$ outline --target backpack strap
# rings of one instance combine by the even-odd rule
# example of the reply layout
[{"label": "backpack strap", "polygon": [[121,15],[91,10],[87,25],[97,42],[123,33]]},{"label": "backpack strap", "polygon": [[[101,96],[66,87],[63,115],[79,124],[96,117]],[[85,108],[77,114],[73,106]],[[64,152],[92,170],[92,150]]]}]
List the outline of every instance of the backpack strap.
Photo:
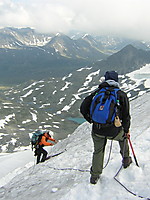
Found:
[{"label": "backpack strap", "polygon": [[43,132],[43,134],[39,136],[37,143],[38,146],[41,141],[42,137],[44,134]]},{"label": "backpack strap", "polygon": [[112,100],[110,106],[109,115],[107,120],[105,121],[109,124],[111,121],[112,115],[113,115],[116,104],[117,103],[113,101],[115,100]]},{"label": "backpack strap", "polygon": [[[117,105],[117,101],[115,103],[114,100],[112,100],[110,106],[111,110],[110,108],[109,117],[108,115],[107,123],[110,123],[111,122],[111,118],[115,109],[116,112],[115,108]],[[112,88],[109,90],[111,95],[115,95],[114,96],[116,99],[117,100],[117,92],[121,89],[117,88]],[[114,94],[113,94],[110,92],[114,91]]]}]

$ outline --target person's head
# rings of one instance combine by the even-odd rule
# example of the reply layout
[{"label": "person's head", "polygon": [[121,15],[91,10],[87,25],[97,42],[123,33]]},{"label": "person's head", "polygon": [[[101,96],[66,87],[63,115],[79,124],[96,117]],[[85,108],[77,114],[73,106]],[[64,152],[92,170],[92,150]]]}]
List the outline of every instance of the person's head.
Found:
[{"label": "person's head", "polygon": [[48,138],[52,136],[51,135],[50,136],[49,131],[47,131],[43,134]]},{"label": "person's head", "polygon": [[117,82],[118,82],[118,73],[114,71],[107,71],[104,76],[105,77],[105,81],[109,80],[113,80]]}]

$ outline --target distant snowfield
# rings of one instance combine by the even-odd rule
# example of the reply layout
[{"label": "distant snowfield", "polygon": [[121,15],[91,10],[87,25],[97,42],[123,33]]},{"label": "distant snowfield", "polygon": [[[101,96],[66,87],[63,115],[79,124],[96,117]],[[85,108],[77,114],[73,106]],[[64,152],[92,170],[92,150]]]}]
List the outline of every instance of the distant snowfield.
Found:
[{"label": "distant snowfield", "polygon": [[[112,149],[111,156],[108,166],[104,169],[100,181],[95,185],[90,185],[89,180],[90,176],[89,171],[91,164],[93,148],[93,145],[91,137],[91,125],[86,122],[79,126],[74,133],[48,150],[51,155],[58,153],[65,149],[67,150],[62,154],[56,157],[54,157],[44,163],[35,166],[33,160],[34,158],[31,150],[5,155],[7,154],[0,155],[0,171],[4,173],[1,176],[0,183],[2,187],[0,189],[0,200],[35,200],[40,199],[47,200],[45,199],[56,200],[105,200],[109,199],[114,200],[137,200],[141,199],[139,196],[150,198],[150,155],[149,157],[150,149],[150,128],[149,124],[150,120],[150,116],[148,113],[150,102],[150,93],[147,93],[136,99],[131,102],[131,113],[132,117],[131,136],[132,144],[140,167],[136,166],[132,153],[131,154],[133,162],[129,168],[121,170],[117,178],[123,184],[131,191],[135,193],[137,196],[132,195],[116,182],[113,178],[121,166],[121,157],[119,153],[119,144],[114,140]],[[109,140],[106,147],[105,162],[107,162],[110,146],[110,142]],[[7,180],[12,176],[15,177],[11,181]],[[83,172],[78,170],[88,170]]]},{"label": "distant snowfield", "polygon": [[140,82],[144,80],[145,80],[144,86],[146,87],[144,88],[150,88],[150,64],[147,64],[138,70],[136,70],[132,72],[127,74],[127,76],[129,76],[132,80],[136,81],[136,82],[138,86]]}]

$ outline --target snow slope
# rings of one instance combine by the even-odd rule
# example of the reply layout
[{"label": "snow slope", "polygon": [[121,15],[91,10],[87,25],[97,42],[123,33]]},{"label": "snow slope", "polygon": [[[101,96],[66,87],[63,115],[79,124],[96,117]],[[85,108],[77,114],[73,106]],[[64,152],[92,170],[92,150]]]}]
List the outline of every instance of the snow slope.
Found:
[{"label": "snow slope", "polygon": [[7,183],[18,174],[22,173],[24,170],[32,166],[33,164],[33,156],[30,150],[28,150],[24,151],[15,153],[4,153],[0,154],[0,172],[1,170],[0,177],[0,187],[6,184]]},{"label": "snow slope", "polygon": [[[31,151],[22,152],[22,162],[26,163],[26,170],[24,166],[20,169],[21,174],[17,174],[17,167],[16,170],[12,169],[12,173],[9,174],[16,174],[16,175],[7,185],[1,184],[10,176],[1,176],[0,183],[2,187],[0,189],[0,200],[36,200],[40,199],[44,200],[48,199],[53,200],[104,200],[108,199],[115,200],[136,200],[140,199],[139,195],[146,198],[150,198],[150,190],[149,192],[150,184],[150,173],[149,175],[150,167],[150,158],[149,154],[150,144],[150,134],[149,136],[150,129],[149,125],[150,117],[147,112],[149,109],[150,97],[150,93],[147,93],[136,99],[131,102],[132,125],[131,130],[131,141],[140,167],[135,166],[137,165],[133,162],[129,168],[121,170],[117,178],[123,184],[131,191],[137,194],[137,197],[128,192],[119,184],[113,178],[121,166],[121,157],[119,153],[119,144],[114,140],[112,149],[111,156],[108,166],[104,170],[100,180],[96,185],[90,185],[89,180],[90,176],[89,171],[91,164],[93,145],[90,133],[91,131],[91,126],[86,122],[79,126],[74,133],[48,150],[51,155],[60,152],[65,149],[67,150],[62,154],[56,157],[54,157],[44,163],[37,165],[33,165],[33,159]],[[13,153],[3,157],[6,159],[0,159],[0,171],[3,171],[6,164],[9,172],[10,172],[16,162],[19,166],[17,159],[12,161],[11,156],[17,155],[17,153]],[[108,141],[106,146],[105,163],[107,162],[111,143]],[[26,162],[23,161],[28,160],[28,167]],[[134,162],[134,160],[132,153],[131,154]],[[84,170],[86,171],[79,171]]]}]

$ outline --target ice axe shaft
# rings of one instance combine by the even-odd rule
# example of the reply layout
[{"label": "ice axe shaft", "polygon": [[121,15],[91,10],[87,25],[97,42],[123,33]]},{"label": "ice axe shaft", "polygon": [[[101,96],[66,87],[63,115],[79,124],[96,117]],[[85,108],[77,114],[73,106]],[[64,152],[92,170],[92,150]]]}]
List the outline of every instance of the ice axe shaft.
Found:
[{"label": "ice axe shaft", "polygon": [[137,161],[137,158],[136,158],[134,150],[131,142],[130,137],[128,137],[128,140],[133,154],[136,165],[139,167],[139,165]]}]

